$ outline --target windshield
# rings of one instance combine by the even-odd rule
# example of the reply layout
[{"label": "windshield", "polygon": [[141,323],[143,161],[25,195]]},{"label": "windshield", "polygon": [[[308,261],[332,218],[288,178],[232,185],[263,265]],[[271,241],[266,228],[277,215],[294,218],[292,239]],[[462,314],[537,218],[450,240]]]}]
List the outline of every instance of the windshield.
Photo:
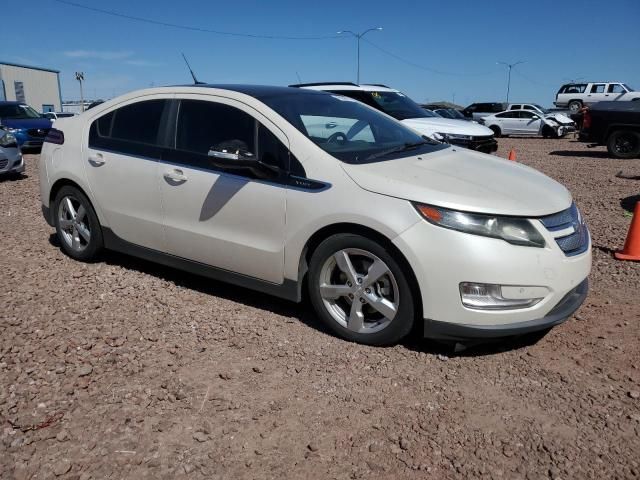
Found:
[{"label": "windshield", "polygon": [[465,120],[467,119],[462,113],[457,110],[453,109],[447,109],[447,110],[450,114],[452,118],[457,119],[461,119]]},{"label": "windshield", "polygon": [[382,111],[399,120],[418,118],[437,117],[437,115],[420,107],[419,105],[400,92],[388,91],[371,91],[370,94],[372,98]]},{"label": "windshield", "polygon": [[359,102],[347,97],[327,93],[301,92],[296,94],[269,96],[259,99],[278,113],[323,150],[342,161],[359,164],[405,157],[412,155],[428,153],[448,147],[448,145],[425,139],[412,130]]},{"label": "windshield", "polygon": [[10,104],[8,105],[0,105],[0,118],[21,119],[30,119],[41,118],[41,115],[37,112],[31,107],[27,105],[21,104]]},{"label": "windshield", "polygon": [[632,87],[627,84],[623,84],[623,85],[627,90],[631,92],[635,92],[635,91]]}]

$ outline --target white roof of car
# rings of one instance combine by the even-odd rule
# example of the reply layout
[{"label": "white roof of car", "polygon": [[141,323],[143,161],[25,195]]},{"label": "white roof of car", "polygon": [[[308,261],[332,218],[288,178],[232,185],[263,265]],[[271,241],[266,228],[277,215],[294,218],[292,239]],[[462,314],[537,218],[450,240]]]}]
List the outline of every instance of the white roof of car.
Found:
[{"label": "white roof of car", "polygon": [[383,86],[378,85],[364,84],[357,85],[333,84],[323,84],[319,85],[306,85],[301,88],[325,91],[329,90],[336,91],[340,90],[347,91],[376,91],[378,92],[383,91],[394,92],[398,92],[398,90]]}]

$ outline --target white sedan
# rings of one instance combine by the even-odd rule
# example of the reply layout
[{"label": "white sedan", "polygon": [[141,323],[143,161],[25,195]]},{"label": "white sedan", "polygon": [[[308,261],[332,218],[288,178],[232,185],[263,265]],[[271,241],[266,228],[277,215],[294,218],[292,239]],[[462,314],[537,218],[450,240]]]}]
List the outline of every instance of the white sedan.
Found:
[{"label": "white sedan", "polygon": [[540,135],[546,138],[560,138],[568,133],[570,129],[552,118],[544,116],[538,112],[527,110],[510,110],[482,117],[479,121],[493,131],[496,137],[511,135]]}]

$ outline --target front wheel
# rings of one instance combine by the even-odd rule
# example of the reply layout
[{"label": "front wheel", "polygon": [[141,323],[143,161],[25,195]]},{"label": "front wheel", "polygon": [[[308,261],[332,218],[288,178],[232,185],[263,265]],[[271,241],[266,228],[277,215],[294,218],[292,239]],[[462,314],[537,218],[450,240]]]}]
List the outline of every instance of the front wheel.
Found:
[{"label": "front wheel", "polygon": [[318,246],[311,257],[308,284],[310,299],[318,315],[331,330],[342,338],[359,343],[370,345],[387,345],[397,343],[411,331],[414,322],[415,312],[413,293],[406,275],[394,257],[381,245],[364,237],[353,234],[338,234],[327,239]]},{"label": "front wheel", "polygon": [[640,155],[640,133],[638,132],[626,130],[620,130],[612,133],[609,137],[607,143],[607,149],[610,155],[619,158],[627,159],[636,157]]},{"label": "front wheel", "polygon": [[96,214],[88,198],[77,188],[70,186],[63,186],[57,194],[54,202],[55,224],[57,236],[63,251],[69,256],[77,260],[87,262],[94,260],[103,248],[103,240],[101,228]]}]

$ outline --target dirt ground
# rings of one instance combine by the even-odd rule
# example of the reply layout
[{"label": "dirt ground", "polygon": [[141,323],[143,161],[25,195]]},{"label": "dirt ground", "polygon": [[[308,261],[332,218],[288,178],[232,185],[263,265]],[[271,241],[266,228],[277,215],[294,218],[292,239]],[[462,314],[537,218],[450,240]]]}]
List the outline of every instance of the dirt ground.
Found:
[{"label": "dirt ground", "polygon": [[0,479],[205,478],[209,479],[288,478],[350,479],[389,478],[619,479],[640,477],[640,263],[614,261],[612,251],[622,246],[631,220],[629,212],[640,193],[640,180],[616,178],[617,172],[640,177],[640,160],[610,160],[602,148],[590,150],[573,140],[501,139],[499,156],[515,148],[520,162],[536,167],[569,187],[592,230],[594,251],[590,296],[577,314],[545,336],[472,348],[456,356],[451,349],[417,338],[391,348],[370,348],[335,339],[322,328],[306,304],[297,305],[116,254],[106,254],[102,263],[82,264],[63,256],[40,212],[36,155],[27,156],[27,175],[19,179],[0,181],[0,444]]}]

